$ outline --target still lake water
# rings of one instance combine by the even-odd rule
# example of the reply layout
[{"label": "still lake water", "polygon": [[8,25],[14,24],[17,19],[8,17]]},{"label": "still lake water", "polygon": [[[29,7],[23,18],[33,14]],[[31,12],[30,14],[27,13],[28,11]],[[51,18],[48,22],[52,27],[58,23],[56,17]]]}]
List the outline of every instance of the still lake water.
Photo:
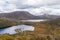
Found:
[{"label": "still lake water", "polygon": [[[34,27],[33,26],[25,25],[16,25],[18,26],[14,26],[3,29],[0,29],[0,34],[6,34],[4,33],[15,34],[16,33],[15,30],[18,29],[24,29],[25,32],[25,30],[34,31]],[[45,21],[47,20],[41,20],[43,19],[39,20],[21,20],[24,22],[36,22]]]},{"label": "still lake water", "polygon": [[36,20],[20,20],[23,22],[37,22],[46,21],[48,19],[40,19]]},{"label": "still lake water", "polygon": [[18,29],[23,29],[25,32],[25,30],[34,31],[34,27],[33,26],[23,25],[16,25],[18,26],[13,26],[8,28],[2,29],[0,29],[0,34],[6,34],[4,33],[15,34],[16,33],[15,30]]}]

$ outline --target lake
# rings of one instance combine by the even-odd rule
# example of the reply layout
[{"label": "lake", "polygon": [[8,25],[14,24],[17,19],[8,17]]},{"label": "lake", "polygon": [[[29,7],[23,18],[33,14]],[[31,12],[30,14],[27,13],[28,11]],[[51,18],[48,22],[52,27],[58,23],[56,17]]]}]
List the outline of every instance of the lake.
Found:
[{"label": "lake", "polygon": [[16,25],[18,26],[13,26],[8,28],[2,29],[0,29],[0,34],[6,34],[4,33],[15,34],[16,33],[15,30],[18,29],[23,29],[23,31],[29,30],[30,31],[34,31],[34,27],[33,26],[23,25]]},{"label": "lake", "polygon": [[49,19],[39,19],[37,20],[20,20],[23,22],[36,22],[45,21]]},{"label": "lake", "polygon": [[[0,29],[0,34],[6,34],[4,33],[15,34],[16,33],[15,30],[18,29],[24,29],[25,32],[25,30],[34,31],[34,26],[24,25],[16,25],[18,26],[14,26],[3,29]],[[45,20],[41,19],[39,20],[20,20],[23,22],[37,22],[46,21],[46,18]]]}]

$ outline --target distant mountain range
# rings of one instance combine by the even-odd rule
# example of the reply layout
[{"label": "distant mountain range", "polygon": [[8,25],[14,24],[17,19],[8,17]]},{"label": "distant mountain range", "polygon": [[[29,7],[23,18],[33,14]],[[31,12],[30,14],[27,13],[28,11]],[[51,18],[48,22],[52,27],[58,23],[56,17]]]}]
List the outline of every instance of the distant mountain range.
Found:
[{"label": "distant mountain range", "polygon": [[60,15],[53,15],[46,14],[38,16],[43,19],[53,19],[60,18]]},{"label": "distant mountain range", "polygon": [[20,19],[18,20],[29,19],[51,19],[56,18],[60,18],[60,16],[54,15],[45,15],[35,16],[26,11],[14,11],[16,12],[4,13],[0,13],[0,17],[2,18],[2,17],[14,19]]}]

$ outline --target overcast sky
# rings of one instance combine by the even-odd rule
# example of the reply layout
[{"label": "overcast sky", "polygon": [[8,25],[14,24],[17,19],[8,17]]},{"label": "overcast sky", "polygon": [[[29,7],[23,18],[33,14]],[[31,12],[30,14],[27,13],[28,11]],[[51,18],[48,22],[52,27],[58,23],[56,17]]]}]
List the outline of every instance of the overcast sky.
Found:
[{"label": "overcast sky", "polygon": [[36,15],[41,15],[46,13],[47,14],[56,15],[60,15],[60,0],[0,0],[0,12],[8,12],[20,10],[21,11],[22,10],[29,11],[31,14]]}]

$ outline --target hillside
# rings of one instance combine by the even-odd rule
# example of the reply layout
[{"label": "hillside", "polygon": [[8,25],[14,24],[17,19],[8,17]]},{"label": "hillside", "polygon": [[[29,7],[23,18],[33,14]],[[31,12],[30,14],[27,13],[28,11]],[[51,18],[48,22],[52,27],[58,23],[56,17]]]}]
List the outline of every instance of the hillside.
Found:
[{"label": "hillside", "polygon": [[37,22],[31,22],[30,23],[28,22],[24,24],[28,25],[33,25],[35,28],[35,32],[38,34],[51,34],[55,33],[56,34],[60,34],[60,18],[56,18],[58,19],[47,20],[49,21]]},{"label": "hillside", "polygon": [[[0,34],[0,39],[3,40],[60,40],[60,18],[56,19],[54,19],[42,22],[29,22],[31,23],[28,22],[24,24],[28,25],[32,25],[36,28],[35,29],[34,31],[30,31],[18,32],[18,29],[17,32],[19,33],[15,34],[10,35],[12,34]],[[20,31],[21,31],[21,30],[20,29]]]},{"label": "hillside", "polygon": [[11,27],[12,26],[19,25],[21,23],[17,20],[6,18],[0,18],[0,29],[3,28]]}]

